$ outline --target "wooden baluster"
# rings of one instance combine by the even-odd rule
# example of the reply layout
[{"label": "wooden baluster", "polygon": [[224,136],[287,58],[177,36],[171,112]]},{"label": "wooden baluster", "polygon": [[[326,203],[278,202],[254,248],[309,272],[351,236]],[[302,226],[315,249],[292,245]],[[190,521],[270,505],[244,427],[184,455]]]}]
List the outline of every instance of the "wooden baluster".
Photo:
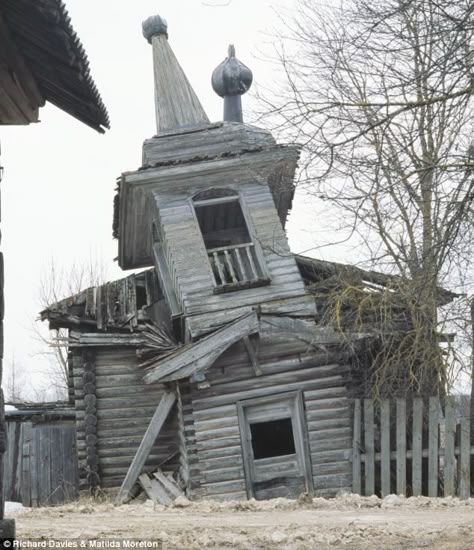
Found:
[{"label": "wooden baluster", "polygon": [[217,268],[219,276],[221,281],[219,286],[226,284],[226,281],[224,273],[217,252],[213,252],[212,254],[214,259],[214,262]]},{"label": "wooden baluster", "polygon": [[244,281],[248,280],[248,277],[243,263],[240,254],[240,249],[235,247],[234,251],[240,271],[242,281]]},{"label": "wooden baluster", "polygon": [[251,245],[245,247],[245,248],[249,262],[251,269],[252,273],[250,278],[249,276],[250,281],[252,279],[258,279],[258,273],[256,269],[254,261],[253,262],[252,252],[249,248],[252,246],[253,249],[253,245]]},{"label": "wooden baluster", "polygon": [[224,250],[224,255],[226,263],[229,269],[230,274],[232,279],[232,282],[238,282],[238,280],[235,274],[231,256],[229,254],[228,250]]}]

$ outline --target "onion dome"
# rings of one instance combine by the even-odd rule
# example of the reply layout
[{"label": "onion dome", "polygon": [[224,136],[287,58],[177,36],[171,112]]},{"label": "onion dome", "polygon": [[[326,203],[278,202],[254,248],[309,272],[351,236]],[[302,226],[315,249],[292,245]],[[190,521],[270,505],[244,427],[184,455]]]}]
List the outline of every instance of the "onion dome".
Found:
[{"label": "onion dome", "polygon": [[251,70],[235,57],[235,47],[231,44],[228,49],[228,56],[214,71],[212,75],[212,85],[215,92],[222,97],[229,96],[242,95],[248,91],[252,83],[253,77]]}]

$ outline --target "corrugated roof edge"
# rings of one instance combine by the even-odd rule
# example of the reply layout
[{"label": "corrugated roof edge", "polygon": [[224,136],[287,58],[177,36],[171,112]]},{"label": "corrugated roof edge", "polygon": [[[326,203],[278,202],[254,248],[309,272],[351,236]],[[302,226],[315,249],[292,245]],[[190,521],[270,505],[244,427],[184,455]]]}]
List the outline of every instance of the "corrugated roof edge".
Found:
[{"label": "corrugated roof edge", "polygon": [[[107,129],[110,129],[110,121],[108,113],[103,101],[90,72],[89,60],[82,44],[71,23],[71,19],[65,5],[62,0],[54,0],[58,6],[59,12],[63,20],[65,28],[73,43],[78,52],[78,56],[83,67],[83,76],[92,96],[95,101],[99,115],[98,124],[95,128],[99,132],[104,133],[104,129],[99,126],[102,126]],[[93,127],[87,120],[81,120],[85,123]]]}]

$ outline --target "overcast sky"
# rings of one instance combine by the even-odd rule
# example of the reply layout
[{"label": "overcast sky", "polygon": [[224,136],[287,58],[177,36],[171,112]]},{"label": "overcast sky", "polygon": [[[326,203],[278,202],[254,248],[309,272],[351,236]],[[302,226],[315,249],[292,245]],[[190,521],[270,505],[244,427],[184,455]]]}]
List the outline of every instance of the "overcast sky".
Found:
[{"label": "overcast sky", "polygon": [[[42,371],[40,358],[33,355],[37,346],[31,339],[30,325],[39,310],[38,286],[53,257],[58,266],[86,263],[92,258],[107,264],[109,280],[123,275],[112,260],[117,254],[117,244],[111,237],[112,207],[116,179],[122,172],[136,169],[140,166],[142,141],[155,133],[151,47],[142,36],[141,23],[148,16],[158,13],[167,19],[170,43],[212,122],[222,119],[222,101],[210,88],[211,71],[226,57],[228,43],[235,44],[238,58],[253,70],[255,85],[273,86],[279,76],[270,62],[261,60],[260,50],[270,51],[273,29],[283,26],[274,9],[278,2],[270,0],[207,0],[174,0],[127,2],[120,0],[65,0],[72,22],[88,54],[92,75],[109,112],[112,128],[102,136],[49,104],[40,111],[41,124],[18,128],[1,128],[2,162],[5,172],[2,188],[2,247],[6,257],[6,287],[5,370],[13,360],[33,371]],[[291,246],[296,253],[315,246],[318,233],[317,222],[306,223],[311,213],[305,201],[297,200],[288,228]],[[249,95],[244,97],[244,109],[250,107],[253,100]],[[284,0],[285,9],[290,10],[295,0]]]}]

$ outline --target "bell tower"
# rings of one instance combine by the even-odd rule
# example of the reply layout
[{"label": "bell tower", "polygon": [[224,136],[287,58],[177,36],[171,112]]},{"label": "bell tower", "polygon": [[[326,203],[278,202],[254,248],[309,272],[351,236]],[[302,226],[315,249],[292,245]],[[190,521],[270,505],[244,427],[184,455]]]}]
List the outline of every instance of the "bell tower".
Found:
[{"label": "bell tower", "polygon": [[240,317],[253,309],[282,314],[314,315],[314,301],[305,291],[303,282],[294,258],[290,252],[284,228],[294,193],[293,180],[299,154],[295,146],[277,144],[270,132],[243,122],[241,97],[252,84],[252,71],[235,57],[235,48],[230,45],[227,58],[213,71],[212,82],[213,90],[224,99],[224,121],[211,123],[169,44],[166,20],[155,15],[143,23],[144,36],[152,45],[154,68],[157,135],[144,141],[142,163],[139,170],[122,174],[117,197],[114,226],[119,243],[119,264],[124,269],[155,266],[171,317],[182,341],[192,341]]}]

